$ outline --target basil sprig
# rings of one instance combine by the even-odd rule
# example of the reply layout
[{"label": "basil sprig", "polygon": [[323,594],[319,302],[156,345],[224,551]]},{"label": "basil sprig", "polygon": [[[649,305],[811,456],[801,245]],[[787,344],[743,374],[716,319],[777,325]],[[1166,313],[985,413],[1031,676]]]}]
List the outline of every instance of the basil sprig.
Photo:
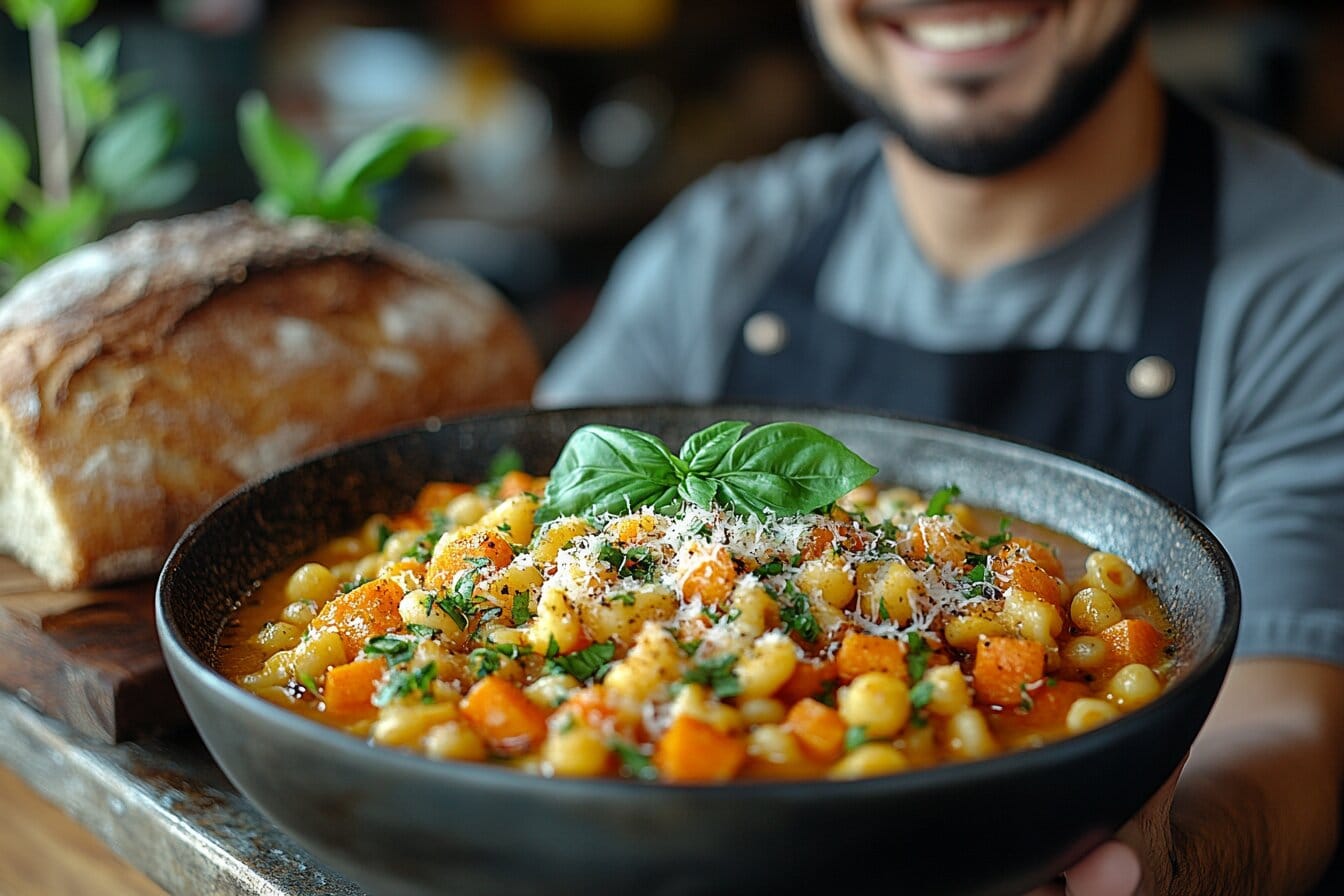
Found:
[{"label": "basil sprig", "polygon": [[675,456],[660,439],[640,431],[604,425],[586,425],[572,435],[551,472],[544,501],[536,516],[538,524],[569,515],[623,513],[643,507],[670,514],[688,502],[706,508],[716,505],[756,517],[805,513],[829,505],[879,471],[837,440],[813,427],[791,421],[767,424],[747,433],[748,422],[724,420],[690,436]]}]

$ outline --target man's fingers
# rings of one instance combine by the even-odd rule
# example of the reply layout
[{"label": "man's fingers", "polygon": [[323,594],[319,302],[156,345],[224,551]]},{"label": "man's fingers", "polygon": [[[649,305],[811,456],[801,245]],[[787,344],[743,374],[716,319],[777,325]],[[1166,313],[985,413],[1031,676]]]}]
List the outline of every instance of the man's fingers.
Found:
[{"label": "man's fingers", "polygon": [[1097,848],[1065,873],[1065,893],[1069,896],[1133,896],[1137,893],[1142,876],[1142,867],[1138,856],[1132,848],[1118,841],[1110,841]]}]

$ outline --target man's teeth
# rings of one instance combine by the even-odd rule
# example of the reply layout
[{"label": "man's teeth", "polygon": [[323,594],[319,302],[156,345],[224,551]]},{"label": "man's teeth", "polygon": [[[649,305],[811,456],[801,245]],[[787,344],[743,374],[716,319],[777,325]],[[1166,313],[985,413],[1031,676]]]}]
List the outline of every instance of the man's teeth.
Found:
[{"label": "man's teeth", "polygon": [[1004,15],[974,19],[965,19],[954,21],[910,23],[905,26],[905,33],[911,41],[927,49],[944,52],[959,52],[975,50],[1006,43],[1020,36],[1032,27],[1037,17],[1032,14]]}]

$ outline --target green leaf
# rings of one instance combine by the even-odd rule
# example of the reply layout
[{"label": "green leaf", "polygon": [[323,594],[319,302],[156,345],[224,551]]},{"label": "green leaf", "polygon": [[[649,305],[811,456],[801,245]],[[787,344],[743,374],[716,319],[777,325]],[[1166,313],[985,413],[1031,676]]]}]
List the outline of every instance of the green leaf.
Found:
[{"label": "green leaf", "polygon": [[407,639],[401,638],[391,635],[379,635],[369,640],[362,649],[362,653],[367,656],[381,656],[385,658],[389,665],[397,665],[407,662],[413,657],[417,642]]},{"label": "green leaf", "polygon": [[404,169],[412,157],[422,151],[440,145],[449,139],[451,133],[445,129],[409,123],[391,123],[368,133],[352,142],[331,165],[321,183],[320,195],[324,205],[339,206],[346,197],[360,194],[371,186],[394,177]]},{"label": "green leaf", "polygon": [[258,92],[250,92],[240,100],[237,111],[240,140],[244,155],[252,168],[262,189],[257,205],[265,212],[304,213],[316,206],[321,164],[317,153],[307,141],[278,118],[264,95]]},{"label": "green leaf", "polygon": [[604,425],[588,425],[577,430],[569,439],[551,472],[544,499],[535,519],[540,524],[568,515],[620,513],[646,506],[661,510],[671,509],[680,503],[677,494],[679,476],[672,462],[673,456],[661,441],[647,433]]},{"label": "green leaf", "polygon": [[135,212],[163,208],[174,204],[184,197],[195,183],[197,176],[197,166],[189,160],[182,159],[169,162],[146,173],[139,182],[130,186],[129,190],[113,196],[113,208],[120,212]]},{"label": "green leaf", "polygon": [[487,480],[498,481],[509,473],[523,470],[524,461],[521,453],[512,447],[503,447],[491,459],[487,472]]},{"label": "green leaf", "polygon": [[579,651],[565,655],[556,654],[552,655],[549,645],[546,656],[548,657],[545,667],[547,674],[567,673],[582,682],[592,678],[600,679],[615,656],[615,644],[611,642],[599,642]]},{"label": "green leaf", "polygon": [[140,103],[115,117],[92,139],[85,162],[85,169],[91,184],[114,198],[133,194],[140,184],[166,156],[176,138],[177,118],[171,103],[164,99],[152,98]]},{"label": "green leaf", "polygon": [[938,516],[946,514],[949,504],[956,498],[960,496],[961,491],[957,485],[950,484],[938,490],[929,500],[924,515],[929,516]]},{"label": "green leaf", "polygon": [[700,663],[684,674],[682,681],[689,683],[696,683],[709,686],[720,699],[725,699],[740,695],[743,686],[733,670],[738,657],[733,654],[728,654],[715,659]]},{"label": "green leaf", "polygon": [[678,493],[683,500],[703,508],[708,509],[714,506],[718,491],[718,484],[712,480],[706,479],[698,475],[692,474],[684,479],[678,489]]},{"label": "green leaf", "polygon": [[846,731],[844,742],[844,750],[848,753],[869,742],[869,740],[865,726],[850,726]]},{"label": "green leaf", "polygon": [[742,421],[721,421],[692,434],[683,444],[679,454],[680,458],[688,464],[691,473],[706,474],[714,469],[750,424]]},{"label": "green leaf", "polygon": [[908,648],[906,657],[908,673],[912,682],[920,682],[928,668],[928,662],[933,650],[919,631],[911,631],[907,633]]},{"label": "green leaf", "polygon": [[719,484],[718,496],[740,513],[762,516],[767,510],[782,515],[808,512],[831,503],[876,474],[878,470],[831,436],[804,424],[785,422],[763,425],[735,443],[716,466],[711,475]]},{"label": "green leaf", "polygon": [[[106,28],[93,37],[83,48],[71,43],[62,43],[59,50],[61,85],[67,108],[67,114],[73,124],[86,132],[106,121],[116,110],[119,92],[115,79],[115,68],[120,45],[119,33],[114,29]],[[83,146],[72,147],[72,152],[77,155]]]},{"label": "green leaf", "polygon": [[73,192],[68,203],[62,204],[41,203],[30,208],[22,230],[22,257],[18,259],[19,274],[26,274],[48,261],[75,248],[96,237],[100,229],[104,212],[103,198],[86,187],[80,187]]},{"label": "green leaf", "polygon": [[24,28],[30,27],[42,8],[50,9],[54,14],[57,26],[63,28],[76,24],[84,20],[93,10],[97,0],[6,0],[4,7],[17,26]]},{"label": "green leaf", "polygon": [[916,709],[924,709],[931,701],[934,695],[934,686],[931,680],[921,680],[910,689],[909,698],[912,707]]},{"label": "green leaf", "polygon": [[15,129],[0,117],[0,215],[3,215],[27,179],[31,158],[25,142]]},{"label": "green leaf", "polygon": [[647,781],[657,780],[658,774],[650,756],[635,745],[620,739],[614,739],[609,742],[608,746],[617,756],[620,762],[622,776]]}]

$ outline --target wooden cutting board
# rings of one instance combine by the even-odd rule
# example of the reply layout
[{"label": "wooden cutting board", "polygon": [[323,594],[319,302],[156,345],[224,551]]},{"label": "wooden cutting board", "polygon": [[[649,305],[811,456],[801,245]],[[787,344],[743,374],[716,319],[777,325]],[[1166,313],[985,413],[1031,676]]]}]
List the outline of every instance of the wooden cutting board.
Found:
[{"label": "wooden cutting board", "polygon": [[181,725],[187,718],[166,669],[154,628],[153,580],[112,588],[57,592],[10,558],[0,556],[0,688],[11,691],[43,713],[63,721],[85,736],[105,742],[118,742],[134,736]]}]

